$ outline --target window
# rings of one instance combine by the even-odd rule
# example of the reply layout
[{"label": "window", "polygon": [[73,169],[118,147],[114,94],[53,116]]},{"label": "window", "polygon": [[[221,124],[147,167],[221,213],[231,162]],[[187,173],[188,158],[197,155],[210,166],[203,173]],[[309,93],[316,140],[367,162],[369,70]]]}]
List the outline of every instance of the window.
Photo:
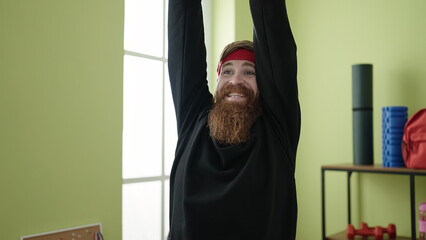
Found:
[{"label": "window", "polygon": [[168,231],[168,207],[169,175],[173,159],[177,138],[174,111],[168,79],[167,66],[166,18],[167,14],[167,1],[133,0],[125,0],[124,54],[123,81],[123,174],[122,200],[123,240],[137,240],[144,239],[151,240],[166,239]]},{"label": "window", "polygon": [[[168,210],[169,206],[169,175],[174,157],[175,148],[177,140],[176,122],[167,69],[167,12],[168,0],[153,1],[149,0],[125,0],[124,52],[123,81],[123,136],[122,171],[123,182],[122,191],[122,212],[123,240],[150,240],[167,239],[169,228]],[[206,22],[210,22],[210,14],[205,15]],[[206,33],[210,28],[206,25]],[[211,6],[205,6],[208,10]]]}]

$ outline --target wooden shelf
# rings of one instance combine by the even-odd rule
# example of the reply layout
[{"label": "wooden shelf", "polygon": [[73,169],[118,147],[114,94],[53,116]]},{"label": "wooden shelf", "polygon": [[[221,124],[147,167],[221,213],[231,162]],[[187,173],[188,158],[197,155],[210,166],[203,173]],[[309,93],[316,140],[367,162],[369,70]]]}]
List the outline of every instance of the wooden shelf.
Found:
[{"label": "wooden shelf", "polygon": [[383,167],[380,165],[364,165],[342,164],[337,164],[335,165],[326,165],[322,166],[322,169],[327,170],[345,171],[364,172],[382,173],[391,174],[399,174],[412,175],[410,174],[419,175],[426,175],[426,170],[420,169],[401,168],[401,167],[397,168]]},{"label": "wooden shelf", "polygon": [[[342,164],[338,164],[336,165],[325,165],[321,167],[321,185],[322,207],[322,239],[335,240],[347,240],[346,231],[344,231],[328,236],[325,232],[325,171],[341,171],[347,173],[347,184],[348,218],[348,224],[352,223],[351,222],[351,203],[350,201],[351,197],[350,192],[351,194],[350,187],[351,187],[350,180],[352,173],[373,173],[393,175],[402,175],[409,176],[410,184],[410,204],[411,226],[411,237],[397,237],[396,240],[416,240],[416,224],[415,197],[414,180],[415,176],[426,176],[426,169],[395,168],[391,168],[383,167],[380,165],[364,165]],[[364,238],[357,236],[354,240],[363,239],[375,239],[374,236],[370,237]],[[389,239],[387,234],[384,234],[384,239]]]},{"label": "wooden shelf", "polygon": [[[342,231],[327,237],[326,239],[329,240],[349,240],[346,235],[346,231]],[[357,236],[353,239],[356,240],[375,240],[374,236],[365,237]],[[409,237],[402,237],[396,236],[396,238],[392,238],[392,240],[411,240],[411,238]],[[383,233],[383,240],[390,240],[389,236],[385,233],[384,235]]]},{"label": "wooden shelf", "polygon": [[[343,231],[326,237],[327,240],[350,240],[347,238],[346,231]],[[353,239],[356,240],[375,240],[375,237],[373,236],[365,237],[357,236]],[[398,236],[395,238],[391,240],[411,240],[411,238],[409,237],[400,237]],[[387,234],[384,234],[383,239],[384,240],[390,240],[390,239]]]}]

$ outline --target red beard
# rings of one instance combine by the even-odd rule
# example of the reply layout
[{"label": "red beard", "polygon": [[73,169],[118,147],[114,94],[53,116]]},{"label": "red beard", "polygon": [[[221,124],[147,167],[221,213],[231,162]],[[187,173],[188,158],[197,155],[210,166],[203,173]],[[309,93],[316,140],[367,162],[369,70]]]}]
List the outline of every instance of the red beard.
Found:
[{"label": "red beard", "polygon": [[[252,126],[255,121],[262,113],[259,97],[254,91],[241,85],[227,85],[220,90],[220,91],[216,93],[215,100],[216,102],[209,115],[208,123],[210,130],[210,134],[220,145],[231,145],[246,142],[250,139]],[[231,102],[225,99],[230,93],[241,93],[246,97],[246,101],[240,102]]]}]

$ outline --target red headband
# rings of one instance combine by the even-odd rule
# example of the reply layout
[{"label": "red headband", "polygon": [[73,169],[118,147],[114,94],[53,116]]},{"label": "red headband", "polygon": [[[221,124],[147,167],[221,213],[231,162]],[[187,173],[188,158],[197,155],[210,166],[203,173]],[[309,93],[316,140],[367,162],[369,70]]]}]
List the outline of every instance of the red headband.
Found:
[{"label": "red headband", "polygon": [[254,52],[243,48],[242,48],[235,50],[232,52],[225,58],[219,63],[217,71],[218,75],[220,75],[221,68],[224,63],[231,60],[245,60],[255,63],[255,61]]}]

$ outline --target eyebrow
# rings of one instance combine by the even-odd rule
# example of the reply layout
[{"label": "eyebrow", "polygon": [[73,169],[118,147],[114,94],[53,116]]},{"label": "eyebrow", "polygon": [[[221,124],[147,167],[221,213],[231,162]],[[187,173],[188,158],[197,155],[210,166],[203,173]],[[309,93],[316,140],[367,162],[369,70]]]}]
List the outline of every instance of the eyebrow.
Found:
[{"label": "eyebrow", "polygon": [[224,63],[221,67],[221,69],[222,69],[227,66],[230,65],[234,65],[230,62],[228,62]]},{"label": "eyebrow", "polygon": [[250,66],[254,68],[255,66],[255,64],[249,61],[247,61],[243,63],[242,66]]},{"label": "eyebrow", "polygon": [[[249,61],[245,61],[242,65],[243,66],[249,66],[254,68],[255,66],[255,64]],[[228,61],[229,62],[224,63],[221,68],[222,69],[227,66],[229,65],[233,65],[233,63]]]}]

